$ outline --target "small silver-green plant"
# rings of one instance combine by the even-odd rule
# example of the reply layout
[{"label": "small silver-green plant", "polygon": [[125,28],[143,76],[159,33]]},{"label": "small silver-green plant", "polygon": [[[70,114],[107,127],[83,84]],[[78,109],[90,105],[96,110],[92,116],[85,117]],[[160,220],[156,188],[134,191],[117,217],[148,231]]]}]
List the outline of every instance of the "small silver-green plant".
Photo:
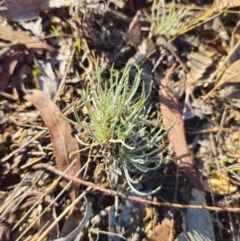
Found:
[{"label": "small silver-green plant", "polygon": [[[90,119],[90,123],[83,123],[79,117],[76,110],[73,111],[78,125],[83,127],[88,133],[92,141],[91,146],[100,145],[100,146],[111,143],[120,143],[126,147],[126,143],[125,140],[135,135],[133,132],[138,120],[142,119],[146,114],[145,106],[144,105],[147,98],[145,95],[145,91],[144,84],[140,95],[136,98],[136,93],[139,87],[141,79],[141,70],[138,68],[131,85],[130,83],[130,67],[126,67],[122,73],[116,71],[112,68],[110,71],[110,77],[108,81],[105,81],[101,76],[101,72],[99,68],[97,68],[85,93],[80,96],[86,109]],[[127,146],[130,150],[136,147]]]},{"label": "small silver-green plant", "polygon": [[77,140],[88,148],[96,146],[108,146],[113,149],[115,154],[120,162],[122,169],[131,188],[139,195],[148,195],[158,191],[160,187],[153,191],[148,193],[141,193],[132,186],[142,179],[135,181],[131,178],[131,174],[141,175],[158,168],[167,158],[163,151],[164,149],[160,144],[164,137],[169,132],[164,130],[158,126],[151,128],[145,123],[149,112],[146,108],[146,100],[150,97],[145,94],[144,83],[141,83],[141,71],[138,66],[133,67],[127,66],[122,72],[112,69],[110,71],[110,78],[106,81],[103,79],[99,68],[97,68],[84,95],[82,92],[81,99],[87,111],[89,117],[89,121],[84,123],[78,115],[76,108],[74,108],[74,114],[76,122],[69,120],[72,124],[80,126],[89,135],[90,143],[85,143],[76,135]]}]

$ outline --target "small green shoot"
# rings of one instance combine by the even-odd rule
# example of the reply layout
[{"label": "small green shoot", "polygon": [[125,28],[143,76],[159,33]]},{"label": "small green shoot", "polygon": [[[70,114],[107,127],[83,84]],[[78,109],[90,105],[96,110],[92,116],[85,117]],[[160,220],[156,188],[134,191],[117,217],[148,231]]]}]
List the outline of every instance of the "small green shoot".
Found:
[{"label": "small green shoot", "polygon": [[76,49],[79,54],[81,50],[81,41],[78,37],[75,41]]},{"label": "small green shoot", "polygon": [[61,38],[62,36],[61,32],[53,25],[51,25],[51,27],[50,32],[57,37]]}]

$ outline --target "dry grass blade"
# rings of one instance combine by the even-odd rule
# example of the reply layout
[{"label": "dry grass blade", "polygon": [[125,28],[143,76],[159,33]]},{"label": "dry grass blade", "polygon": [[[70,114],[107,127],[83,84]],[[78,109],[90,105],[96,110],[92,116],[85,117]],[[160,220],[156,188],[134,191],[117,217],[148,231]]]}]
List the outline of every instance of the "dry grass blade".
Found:
[{"label": "dry grass blade", "polygon": [[[72,133],[72,129],[69,123],[62,119],[60,116],[64,116],[60,110],[53,102],[50,98],[41,91],[37,90],[32,90],[30,94],[25,95],[25,99],[32,102],[39,111],[41,116],[45,123],[48,128],[51,135],[51,140],[53,145],[54,153],[58,169],[62,171],[66,170],[69,165],[75,160],[76,161],[67,173],[73,176],[79,171],[81,167],[80,158],[79,154],[72,155],[69,157],[70,153],[75,151],[79,149],[78,144],[71,134]],[[77,194],[75,190],[71,190],[70,195],[72,200],[75,200]]]},{"label": "dry grass blade", "polygon": [[169,139],[173,147],[177,157],[181,162],[187,176],[194,186],[200,191],[204,191],[203,186],[200,181],[197,174],[192,158],[190,156],[187,145],[184,130],[184,123],[181,115],[179,111],[179,104],[175,92],[169,83],[169,77],[173,70],[174,66],[173,66],[165,77],[161,82],[159,93],[160,108],[162,113],[163,124],[165,129],[169,129],[175,121],[175,124],[168,134]]}]

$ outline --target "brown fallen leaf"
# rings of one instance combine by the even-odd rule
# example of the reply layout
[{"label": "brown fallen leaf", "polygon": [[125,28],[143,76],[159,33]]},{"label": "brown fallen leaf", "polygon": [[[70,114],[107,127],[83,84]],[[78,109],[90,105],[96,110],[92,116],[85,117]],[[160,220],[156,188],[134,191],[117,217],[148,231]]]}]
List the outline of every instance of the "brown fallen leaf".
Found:
[{"label": "brown fallen leaf", "polygon": [[[41,91],[35,89],[29,94],[25,95],[25,99],[31,102],[39,111],[42,118],[49,130],[53,147],[57,168],[62,171],[65,171],[74,160],[75,162],[67,172],[65,172],[74,177],[79,170],[80,170],[81,166],[80,159],[80,155],[78,154],[71,155],[69,158],[70,153],[79,149],[78,143],[72,135],[72,129],[69,123],[59,116],[64,116],[60,110],[48,96]],[[72,189],[69,194],[72,200],[72,201],[76,199],[77,193],[76,189]],[[65,186],[67,183],[65,180],[64,182]]]},{"label": "brown fallen leaf", "polygon": [[[152,233],[149,238],[145,238],[141,241],[169,241],[171,229],[171,220],[165,218],[162,223],[163,224],[158,224],[154,229]],[[174,232],[175,233],[173,229],[173,236],[175,235]]]},{"label": "brown fallen leaf", "polygon": [[220,80],[214,87],[203,99],[204,102],[213,92],[224,84],[227,83],[239,83],[240,73],[240,60],[237,60],[237,61],[230,65],[226,71],[225,71]]},{"label": "brown fallen leaf", "polygon": [[186,141],[184,130],[184,123],[181,115],[179,111],[179,105],[177,97],[175,92],[169,83],[169,79],[168,79],[174,68],[174,65],[162,81],[161,81],[159,93],[160,108],[162,113],[163,123],[165,129],[169,129],[173,123],[175,123],[171,130],[168,132],[168,137],[174,149],[177,158],[181,161],[181,165],[183,165],[184,170],[187,176],[194,186],[200,191],[204,192],[203,186],[198,177],[197,172],[194,166],[194,164],[189,152]]}]

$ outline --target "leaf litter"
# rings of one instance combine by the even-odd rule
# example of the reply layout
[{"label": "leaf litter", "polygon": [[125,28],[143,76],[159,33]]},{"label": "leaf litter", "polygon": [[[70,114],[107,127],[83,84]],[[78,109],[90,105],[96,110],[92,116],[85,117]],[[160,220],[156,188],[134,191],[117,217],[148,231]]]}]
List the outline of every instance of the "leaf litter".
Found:
[{"label": "leaf litter", "polygon": [[[30,209],[17,226],[1,236],[8,240],[91,240],[96,239],[118,241],[123,237],[127,240],[162,240],[171,238],[178,240],[186,234],[191,239],[209,240],[209,235],[201,231],[211,227],[211,240],[236,240],[239,216],[235,210],[235,216],[225,211],[233,211],[240,206],[237,198],[239,183],[239,107],[238,100],[239,85],[237,79],[238,47],[238,20],[235,10],[225,8],[238,6],[238,1],[208,1],[208,9],[201,8],[207,1],[197,1],[201,5],[178,4],[167,1],[89,1],[30,1],[3,1],[0,16],[6,18],[1,25],[1,75],[0,109],[5,114],[0,133],[1,177],[0,189],[3,194],[1,216],[13,202],[4,196],[15,193],[25,200],[18,192],[20,179],[31,173],[31,178],[25,181],[34,191],[38,191],[50,198],[52,207],[47,209],[48,203],[41,201],[42,197],[33,198],[29,206],[19,206],[19,211]],[[135,152],[128,154],[128,177],[123,170],[123,160],[118,148],[123,142],[91,146],[92,141],[86,128],[91,122],[85,104],[94,105],[97,99],[92,100],[89,95],[83,104],[81,96],[86,93],[90,83],[95,83],[94,74],[96,63],[100,66],[99,82],[110,91],[110,69],[114,68],[116,75],[121,76],[129,63],[143,69],[139,86],[130,102],[124,108],[126,116],[130,114],[128,108],[137,102],[142,92],[149,96],[145,104],[147,118],[137,120],[133,125],[131,148],[137,148]],[[205,217],[205,226],[196,232],[184,215],[195,206],[184,206],[198,196],[192,186],[206,193],[206,201],[201,193],[195,208],[207,207],[196,215]],[[150,133],[161,133],[173,126],[167,138],[157,138],[148,143]],[[168,158],[156,165],[156,150],[161,150]],[[150,193],[161,186],[160,190],[144,198],[138,197],[135,191]],[[70,200],[64,190],[69,180],[75,183],[70,190]],[[176,67],[172,76],[164,74],[174,63]],[[54,178],[63,175],[64,189]],[[82,166],[82,179],[73,179]],[[131,87],[135,71],[130,71],[129,90]],[[223,75],[219,68],[229,63]],[[214,95],[206,99],[211,88],[214,88]],[[115,185],[111,187],[109,179],[114,176]],[[75,208],[72,216],[68,216],[72,204]],[[169,219],[168,212],[174,208],[173,216]],[[90,205],[94,214],[87,216]],[[134,189],[128,186],[126,179],[130,180]],[[99,126],[98,117],[96,112],[95,125]],[[75,116],[79,125],[65,120],[75,120]],[[143,122],[147,124],[146,129],[140,129]],[[179,208],[187,208],[187,212],[180,212]],[[137,141],[133,138],[139,130]],[[65,177],[62,172],[69,168]],[[85,190],[85,185],[94,188]],[[84,195],[89,199],[82,202]],[[212,230],[212,223],[218,228]],[[178,159],[181,165],[175,165]],[[15,217],[16,223],[21,217]],[[36,168],[47,170],[42,172]],[[174,149],[175,155],[170,155]],[[72,230],[80,224],[79,228]]]}]

